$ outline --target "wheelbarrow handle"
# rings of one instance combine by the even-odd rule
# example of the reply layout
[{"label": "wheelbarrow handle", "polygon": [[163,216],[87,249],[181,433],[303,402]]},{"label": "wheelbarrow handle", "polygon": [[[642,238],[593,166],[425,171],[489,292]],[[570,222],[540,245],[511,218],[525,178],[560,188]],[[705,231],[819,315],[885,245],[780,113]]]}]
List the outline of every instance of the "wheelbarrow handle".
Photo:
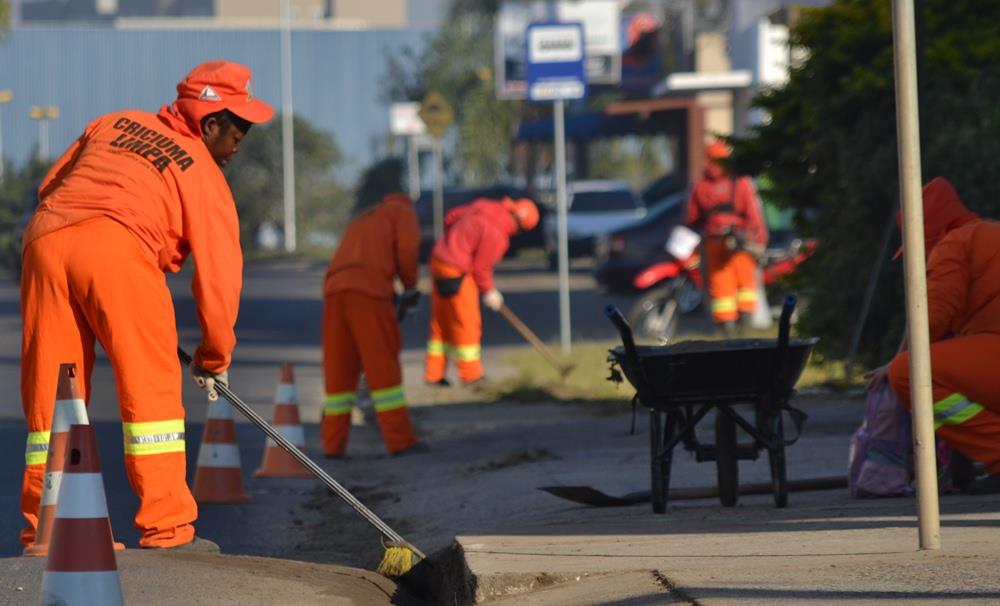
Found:
[{"label": "wheelbarrow handle", "polygon": [[785,297],[783,304],[779,322],[779,330],[777,347],[779,351],[787,349],[790,336],[791,318],[797,303],[797,298],[795,294],[790,294]]},{"label": "wheelbarrow handle", "polygon": [[625,317],[617,307],[613,305],[607,305],[604,311],[605,315],[615,326],[619,332],[622,340],[625,354],[635,368],[640,368],[639,359],[633,335],[632,330]]}]

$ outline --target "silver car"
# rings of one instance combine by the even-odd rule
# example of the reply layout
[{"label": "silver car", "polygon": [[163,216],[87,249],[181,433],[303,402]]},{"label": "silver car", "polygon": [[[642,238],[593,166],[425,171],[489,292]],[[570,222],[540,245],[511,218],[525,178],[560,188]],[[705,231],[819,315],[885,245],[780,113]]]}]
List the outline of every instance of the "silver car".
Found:
[{"label": "silver car", "polygon": [[[593,256],[595,239],[644,217],[647,210],[641,197],[624,182],[609,180],[583,180],[570,183],[567,190],[568,198],[567,224],[569,257]],[[556,267],[558,255],[556,212],[549,212],[545,218],[543,225],[546,250],[551,267]]]}]

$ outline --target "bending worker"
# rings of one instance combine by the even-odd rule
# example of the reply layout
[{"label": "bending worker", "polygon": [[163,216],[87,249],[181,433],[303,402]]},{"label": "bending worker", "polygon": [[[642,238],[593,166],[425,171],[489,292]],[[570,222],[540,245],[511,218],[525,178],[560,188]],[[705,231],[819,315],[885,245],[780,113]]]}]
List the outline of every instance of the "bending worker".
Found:
[{"label": "bending worker", "polygon": [[694,186],[688,202],[687,225],[702,232],[708,272],[708,293],[710,298],[713,321],[729,336],[735,335],[739,328],[738,321],[744,324],[748,323],[758,304],[757,271],[756,255],[762,253],[767,244],[768,232],[754,185],[750,177],[730,177],[721,162],[730,156],[729,146],[717,140],[707,147],[704,175]]},{"label": "bending worker", "polygon": [[235,340],[234,330],[241,288],[242,260],[235,203],[221,168],[235,153],[251,125],[265,122],[273,116],[273,108],[253,95],[250,69],[235,63],[214,60],[195,67],[177,86],[178,98],[155,114],[130,109],[96,118],[53,166],[39,189],[40,203],[25,233],[21,293],[23,323],[21,388],[28,433],[21,508],[28,525],[20,535],[25,546],[33,543],[60,363],[74,362],[82,369],[84,398],[88,397],[97,339],[108,354],[114,373],[123,425],[126,472],[140,502],[135,518],[142,547],[169,548],[193,544],[197,508],[186,483],[184,409],[173,304],[163,273],[179,271],[189,253],[196,257],[192,285],[203,335],[190,369],[197,383],[216,399],[215,383],[225,384]]},{"label": "bending worker", "polygon": [[348,443],[351,409],[357,402],[359,374],[363,370],[367,378],[378,423],[388,451],[394,454],[413,448],[417,442],[406,405],[399,359],[402,344],[395,300],[394,282],[397,277],[404,287],[400,305],[415,304],[420,234],[418,219],[412,202],[401,190],[401,167],[399,161],[387,160],[375,165],[364,176],[358,191],[354,217],[349,224],[327,270],[324,285],[323,357],[326,397],[321,430],[324,454],[329,457],[343,457]]},{"label": "bending worker", "polygon": [[[973,493],[1000,493],[1000,385],[997,381],[996,361],[1000,358],[1000,222],[984,220],[964,206],[951,184],[943,178],[934,178],[923,190],[925,249],[927,256],[927,304],[931,358],[934,424],[936,432],[965,457],[982,463],[990,477],[973,480],[966,490]],[[888,378],[899,400],[910,409],[909,357],[904,339],[901,351],[888,365]],[[876,380],[885,375],[875,370]]]},{"label": "bending worker", "polygon": [[500,201],[480,199],[454,209],[445,216],[445,233],[431,251],[430,267],[433,280],[430,327],[425,364],[425,381],[430,384],[449,385],[445,375],[449,354],[455,357],[459,377],[465,385],[483,380],[484,373],[481,361],[481,318],[479,304],[480,292],[484,306],[498,312],[503,304],[503,297],[493,283],[493,268],[503,257],[509,246],[510,237],[521,231],[528,231],[536,227],[539,221],[539,211],[534,202],[526,198],[516,200],[506,197]]}]

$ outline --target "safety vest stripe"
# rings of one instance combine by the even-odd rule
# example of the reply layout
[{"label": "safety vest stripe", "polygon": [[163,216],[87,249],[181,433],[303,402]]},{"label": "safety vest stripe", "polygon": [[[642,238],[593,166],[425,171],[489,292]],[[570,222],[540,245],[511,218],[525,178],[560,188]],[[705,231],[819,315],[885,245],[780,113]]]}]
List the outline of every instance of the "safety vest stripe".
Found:
[{"label": "safety vest stripe", "polygon": [[234,468],[240,468],[240,460],[238,446],[235,444],[202,442],[200,446],[197,464],[199,467]]},{"label": "safety vest stripe", "polygon": [[350,391],[327,394],[324,403],[324,415],[336,416],[350,414],[351,409],[356,401],[356,392]]},{"label": "safety vest stripe", "polygon": [[50,431],[41,431],[37,432],[28,432],[25,453],[25,465],[44,465],[46,462],[50,438]]},{"label": "safety vest stripe", "polygon": [[184,421],[180,419],[162,421],[123,423],[124,443],[125,455],[151,455],[180,452],[185,452],[185,434]]},{"label": "safety vest stripe", "polygon": [[40,506],[53,505],[57,505],[59,492],[63,474],[62,470],[45,473],[43,488],[41,496]]},{"label": "safety vest stripe", "polygon": [[939,428],[943,425],[959,425],[969,420],[983,410],[982,406],[976,403],[972,402],[966,397],[959,393],[955,393],[935,403],[933,407],[935,422],[935,429]]},{"label": "safety vest stripe", "polygon": [[60,498],[57,505],[57,518],[106,518],[108,515],[102,477],[101,473],[65,473],[62,479],[60,490],[61,494],[71,498]]},{"label": "safety vest stripe", "polygon": [[[274,429],[281,435],[294,445],[302,447],[306,444],[305,443],[303,427],[300,425],[290,426],[292,425],[274,425]],[[267,446],[278,447],[277,443],[270,438],[267,438]]]},{"label": "safety vest stripe", "polygon": [[372,396],[376,412],[384,412],[405,407],[406,403],[405,394],[402,386],[396,386],[394,387],[373,391]]},{"label": "safety vest stripe", "polygon": [[468,362],[477,361],[480,359],[481,353],[481,347],[478,345],[467,345],[465,346],[456,346],[455,349],[456,357],[458,361]]},{"label": "safety vest stripe", "polygon": [[282,383],[277,386],[275,401],[277,403],[289,404],[298,402],[296,385],[291,383]]},{"label": "safety vest stripe", "polygon": [[427,343],[427,347],[426,351],[428,355],[444,356],[446,349],[445,345],[442,341],[430,340]]},{"label": "safety vest stripe", "polygon": [[748,289],[740,289],[737,294],[737,301],[742,302],[757,302],[757,294],[756,290]]},{"label": "safety vest stripe", "polygon": [[722,298],[713,299],[711,306],[712,312],[716,313],[720,313],[737,311],[737,301],[735,297],[720,297]]}]

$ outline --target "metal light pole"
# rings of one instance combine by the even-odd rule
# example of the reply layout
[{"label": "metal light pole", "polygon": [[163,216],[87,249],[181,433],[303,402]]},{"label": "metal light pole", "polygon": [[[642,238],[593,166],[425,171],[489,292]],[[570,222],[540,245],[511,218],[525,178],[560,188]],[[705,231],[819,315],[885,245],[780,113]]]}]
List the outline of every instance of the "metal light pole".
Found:
[{"label": "metal light pole", "polygon": [[293,118],[291,41],[291,12],[289,0],[281,0],[281,17],[280,46],[282,82],[282,143],[284,222],[284,240],[286,252],[295,252],[296,246],[294,149]]},{"label": "metal light pole", "polygon": [[903,217],[904,258],[912,413],[913,437],[917,485],[919,536],[920,549],[940,550],[940,527],[933,416],[933,401],[931,381],[931,366],[927,304],[926,275],[919,136],[919,112],[917,86],[914,9],[912,0],[892,0],[899,179]]},{"label": "metal light pole", "polygon": [[49,134],[48,121],[59,118],[59,106],[29,106],[29,116],[38,122],[39,128],[38,142],[39,148],[38,159],[45,160],[49,160]]},{"label": "metal light pole", "polygon": [[[2,184],[4,180],[5,163],[4,159],[3,146],[2,116],[0,114],[0,184]],[[9,89],[0,89],[0,108],[11,101],[13,97],[12,91]]]}]

